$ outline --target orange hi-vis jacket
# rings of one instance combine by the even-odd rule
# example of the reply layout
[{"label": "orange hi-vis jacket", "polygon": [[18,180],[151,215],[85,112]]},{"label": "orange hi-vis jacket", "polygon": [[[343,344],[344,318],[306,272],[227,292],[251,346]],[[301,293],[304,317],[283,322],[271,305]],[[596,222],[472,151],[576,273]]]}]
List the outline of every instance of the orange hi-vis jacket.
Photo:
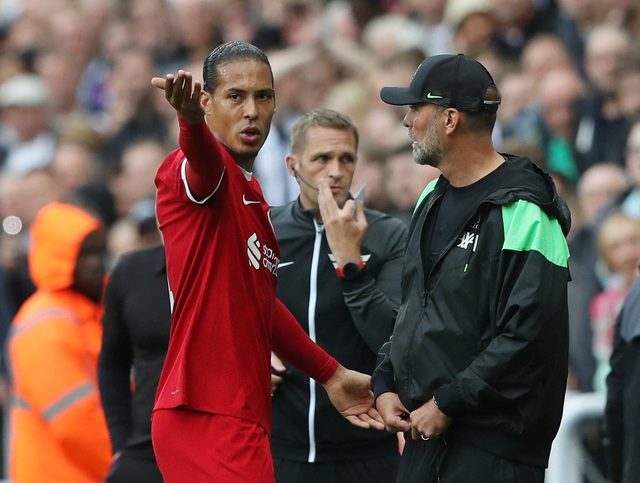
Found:
[{"label": "orange hi-vis jacket", "polygon": [[32,226],[29,268],[37,290],[22,306],[12,323],[8,341],[8,352],[12,381],[12,401],[10,417],[8,472],[10,481],[17,483],[46,482],[73,483],[98,482],[104,480],[111,460],[111,446],[97,386],[97,364],[102,334],[101,317],[103,308],[78,292],[70,289],[74,279],[74,272],[82,242],[89,233],[101,227],[99,222],[78,208],[60,203],[51,203],[41,210]]}]

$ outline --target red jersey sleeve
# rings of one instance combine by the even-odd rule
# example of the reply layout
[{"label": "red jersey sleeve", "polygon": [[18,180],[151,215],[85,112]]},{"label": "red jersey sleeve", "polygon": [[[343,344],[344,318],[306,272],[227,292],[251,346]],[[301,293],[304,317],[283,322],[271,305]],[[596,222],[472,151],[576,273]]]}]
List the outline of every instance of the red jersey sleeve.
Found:
[{"label": "red jersey sleeve", "polygon": [[180,131],[179,136],[179,146],[187,158],[186,175],[189,188],[196,198],[201,199],[211,194],[219,184],[220,180],[224,173],[225,169],[220,143],[215,137],[204,120],[196,124],[190,124],[178,115]]},{"label": "red jersey sleeve", "polygon": [[325,383],[334,373],[339,365],[337,360],[332,357],[318,345],[312,341],[294,317],[282,302],[277,298],[272,336],[274,352],[308,376],[321,384]]}]

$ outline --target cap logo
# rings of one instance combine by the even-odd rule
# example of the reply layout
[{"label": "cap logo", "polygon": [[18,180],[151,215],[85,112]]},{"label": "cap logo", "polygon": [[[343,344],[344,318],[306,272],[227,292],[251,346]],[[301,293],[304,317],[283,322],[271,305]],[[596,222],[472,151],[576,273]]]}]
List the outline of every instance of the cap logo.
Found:
[{"label": "cap logo", "polygon": [[442,99],[443,97],[444,96],[435,95],[430,92],[429,91],[426,95],[426,98],[429,99]]}]

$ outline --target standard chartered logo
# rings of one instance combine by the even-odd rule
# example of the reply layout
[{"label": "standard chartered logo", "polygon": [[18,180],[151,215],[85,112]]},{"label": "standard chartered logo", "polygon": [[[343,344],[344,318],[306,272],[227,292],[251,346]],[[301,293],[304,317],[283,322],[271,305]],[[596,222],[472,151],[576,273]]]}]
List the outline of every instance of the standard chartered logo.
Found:
[{"label": "standard chartered logo", "polygon": [[262,245],[258,239],[257,234],[254,232],[247,240],[247,252],[249,264],[252,267],[257,270],[262,266],[274,274],[276,273],[279,260],[274,251],[266,245]]},{"label": "standard chartered logo", "polygon": [[257,239],[257,234],[254,232],[247,241],[248,248],[247,253],[250,265],[252,265],[255,269],[259,269],[261,256],[260,249],[261,244]]}]

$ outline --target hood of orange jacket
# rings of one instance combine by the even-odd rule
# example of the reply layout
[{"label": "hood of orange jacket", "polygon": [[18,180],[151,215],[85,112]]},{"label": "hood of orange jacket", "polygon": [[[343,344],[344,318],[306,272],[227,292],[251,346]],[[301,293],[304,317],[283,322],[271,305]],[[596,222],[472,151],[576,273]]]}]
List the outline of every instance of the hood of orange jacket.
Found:
[{"label": "hood of orange jacket", "polygon": [[53,290],[65,289],[71,287],[74,282],[74,274],[78,258],[83,241],[91,232],[102,229],[100,221],[83,210],[75,206],[58,202],[48,204],[39,211],[30,229],[31,241],[28,256],[29,269],[32,280],[38,289]]}]

